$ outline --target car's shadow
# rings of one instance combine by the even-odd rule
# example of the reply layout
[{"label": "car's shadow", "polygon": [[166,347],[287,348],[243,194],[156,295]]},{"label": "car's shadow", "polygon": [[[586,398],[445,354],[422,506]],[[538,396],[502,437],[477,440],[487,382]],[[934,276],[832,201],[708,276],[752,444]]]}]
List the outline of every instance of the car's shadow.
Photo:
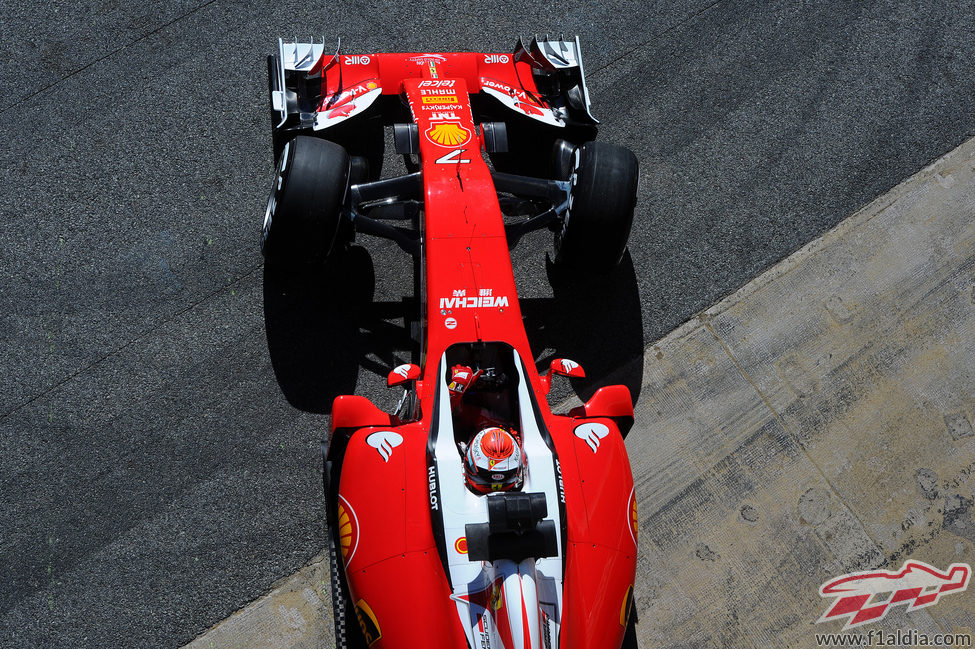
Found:
[{"label": "car's shadow", "polygon": [[[545,265],[554,296],[549,299],[532,299],[523,301],[521,305],[532,350],[555,349],[557,354],[581,363],[587,378],[572,380],[572,390],[585,402],[601,387],[611,382],[628,386],[635,404],[640,394],[643,371],[644,338],[639,290],[632,261],[627,250],[618,268],[605,275],[560,272],[550,261]],[[552,404],[562,400],[572,393],[565,386],[567,381],[555,381],[549,399]],[[536,361],[540,372],[547,371],[553,355],[546,355]]]},{"label": "car's shadow", "polygon": [[[333,399],[340,394],[355,394],[361,368],[382,377],[404,358],[417,358],[419,349],[408,325],[418,317],[418,303],[412,296],[397,302],[372,302],[375,286],[375,272],[370,254],[361,246],[352,246],[346,254],[334,257],[322,267],[264,267],[264,313],[269,355],[277,381],[289,404],[303,411],[330,414]],[[611,382],[627,385],[635,403],[641,390],[644,343],[640,298],[633,266],[627,251],[619,267],[607,275],[566,274],[547,263],[547,274],[554,293],[552,298],[526,299],[521,302],[527,332],[532,350],[552,349],[584,366],[586,379],[554,382],[549,401],[556,404],[574,392],[585,402],[597,389]],[[547,371],[552,354],[536,359],[539,371]]]},{"label": "car's shadow", "polygon": [[264,275],[264,312],[269,355],[278,384],[289,403],[302,411],[330,414],[333,399],[340,394],[355,394],[360,367],[384,377],[397,360],[416,351],[407,326],[398,326],[389,320],[415,320],[416,300],[374,304],[375,274],[371,258],[364,248],[353,245],[348,252],[334,257],[321,267],[276,267],[266,263]]}]

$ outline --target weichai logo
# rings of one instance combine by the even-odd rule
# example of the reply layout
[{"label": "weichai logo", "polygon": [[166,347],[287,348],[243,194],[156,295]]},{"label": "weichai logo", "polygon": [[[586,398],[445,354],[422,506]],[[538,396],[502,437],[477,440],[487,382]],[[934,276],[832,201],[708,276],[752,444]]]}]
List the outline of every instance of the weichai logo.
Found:
[{"label": "weichai logo", "polygon": [[911,560],[904,563],[900,571],[874,570],[847,574],[824,583],[820,588],[820,595],[825,598],[836,598],[834,602],[816,623],[846,619],[844,630],[883,619],[892,607],[905,604],[908,612],[934,605],[945,595],[966,591],[971,575],[971,566],[963,563],[952,564],[943,572],[923,562]]},{"label": "weichai logo", "polygon": [[439,146],[450,147],[456,147],[461,146],[471,138],[471,133],[469,129],[461,124],[459,120],[445,120],[434,122],[425,132],[428,139]]},{"label": "weichai logo", "polygon": [[488,296],[481,296],[440,298],[440,309],[467,308],[496,307],[506,307],[510,305],[507,296]]}]

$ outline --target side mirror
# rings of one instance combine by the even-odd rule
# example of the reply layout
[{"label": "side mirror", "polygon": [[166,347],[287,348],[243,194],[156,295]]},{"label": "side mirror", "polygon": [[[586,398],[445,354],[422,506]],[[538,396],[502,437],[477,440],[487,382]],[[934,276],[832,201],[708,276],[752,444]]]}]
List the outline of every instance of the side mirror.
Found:
[{"label": "side mirror", "polygon": [[585,378],[585,372],[580,364],[569,359],[561,358],[556,358],[551,361],[549,372],[541,376],[542,388],[547,395],[551,388],[552,375],[557,375],[575,378]]},{"label": "side mirror", "polygon": [[387,383],[389,387],[400,385],[409,381],[414,381],[420,377],[421,373],[421,368],[415,364],[403,364],[396,367],[388,374]]},{"label": "side mirror", "polygon": [[347,428],[355,429],[364,427],[381,426],[394,426],[391,416],[377,407],[367,398],[355,395],[343,395],[335,398],[332,408],[332,431]]},{"label": "side mirror", "polygon": [[611,418],[616,421],[621,434],[625,438],[633,424],[634,416],[632,399],[629,389],[623,385],[610,385],[599,389],[584,405],[571,409],[568,414],[576,418],[591,418],[598,417]]}]

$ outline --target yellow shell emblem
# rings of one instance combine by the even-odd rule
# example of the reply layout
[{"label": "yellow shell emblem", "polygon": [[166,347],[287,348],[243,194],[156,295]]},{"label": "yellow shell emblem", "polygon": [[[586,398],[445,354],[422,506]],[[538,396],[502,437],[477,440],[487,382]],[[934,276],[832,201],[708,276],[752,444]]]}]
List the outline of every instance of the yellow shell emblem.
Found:
[{"label": "yellow shell emblem", "polygon": [[348,513],[340,503],[338,509],[339,533],[341,553],[344,561],[347,560],[352,540],[352,523]]},{"label": "yellow shell emblem", "polygon": [[637,539],[639,534],[637,505],[634,497],[631,506],[630,519],[631,517],[631,527],[635,541]]},{"label": "yellow shell emblem", "polygon": [[432,126],[427,132],[428,137],[437,144],[450,147],[462,145],[470,138],[470,134],[468,130],[459,124],[454,122],[441,122]]}]

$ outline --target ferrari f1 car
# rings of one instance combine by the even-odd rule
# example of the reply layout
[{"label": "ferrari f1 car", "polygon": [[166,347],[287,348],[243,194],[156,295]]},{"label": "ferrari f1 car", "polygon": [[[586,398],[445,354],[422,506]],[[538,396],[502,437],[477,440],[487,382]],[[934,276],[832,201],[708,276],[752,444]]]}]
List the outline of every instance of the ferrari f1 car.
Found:
[{"label": "ferrari f1 car", "polygon": [[[631,396],[625,385],[603,386],[588,402],[565,413],[553,413],[546,399],[554,375],[584,376],[583,369],[569,359],[555,358],[546,373],[537,371],[524,326],[508,251],[525,233],[547,227],[554,232],[554,265],[569,272],[600,272],[615,268],[624,253],[637,199],[638,165],[631,151],[596,140],[578,40],[533,39],[527,46],[520,39],[513,53],[348,54],[326,51],[323,43],[281,42],[268,64],[276,174],[264,220],[261,247],[268,264],[315,263],[346,250],[357,234],[387,237],[413,256],[420,309],[417,358],[390,371],[387,385],[405,388],[396,413],[383,412],[362,395],[335,398],[323,467],[337,646],[544,649],[618,648],[633,621],[631,613],[637,549],[637,513],[632,476],[623,441],[634,420]],[[406,175],[382,177],[386,133],[406,163]]]}]

